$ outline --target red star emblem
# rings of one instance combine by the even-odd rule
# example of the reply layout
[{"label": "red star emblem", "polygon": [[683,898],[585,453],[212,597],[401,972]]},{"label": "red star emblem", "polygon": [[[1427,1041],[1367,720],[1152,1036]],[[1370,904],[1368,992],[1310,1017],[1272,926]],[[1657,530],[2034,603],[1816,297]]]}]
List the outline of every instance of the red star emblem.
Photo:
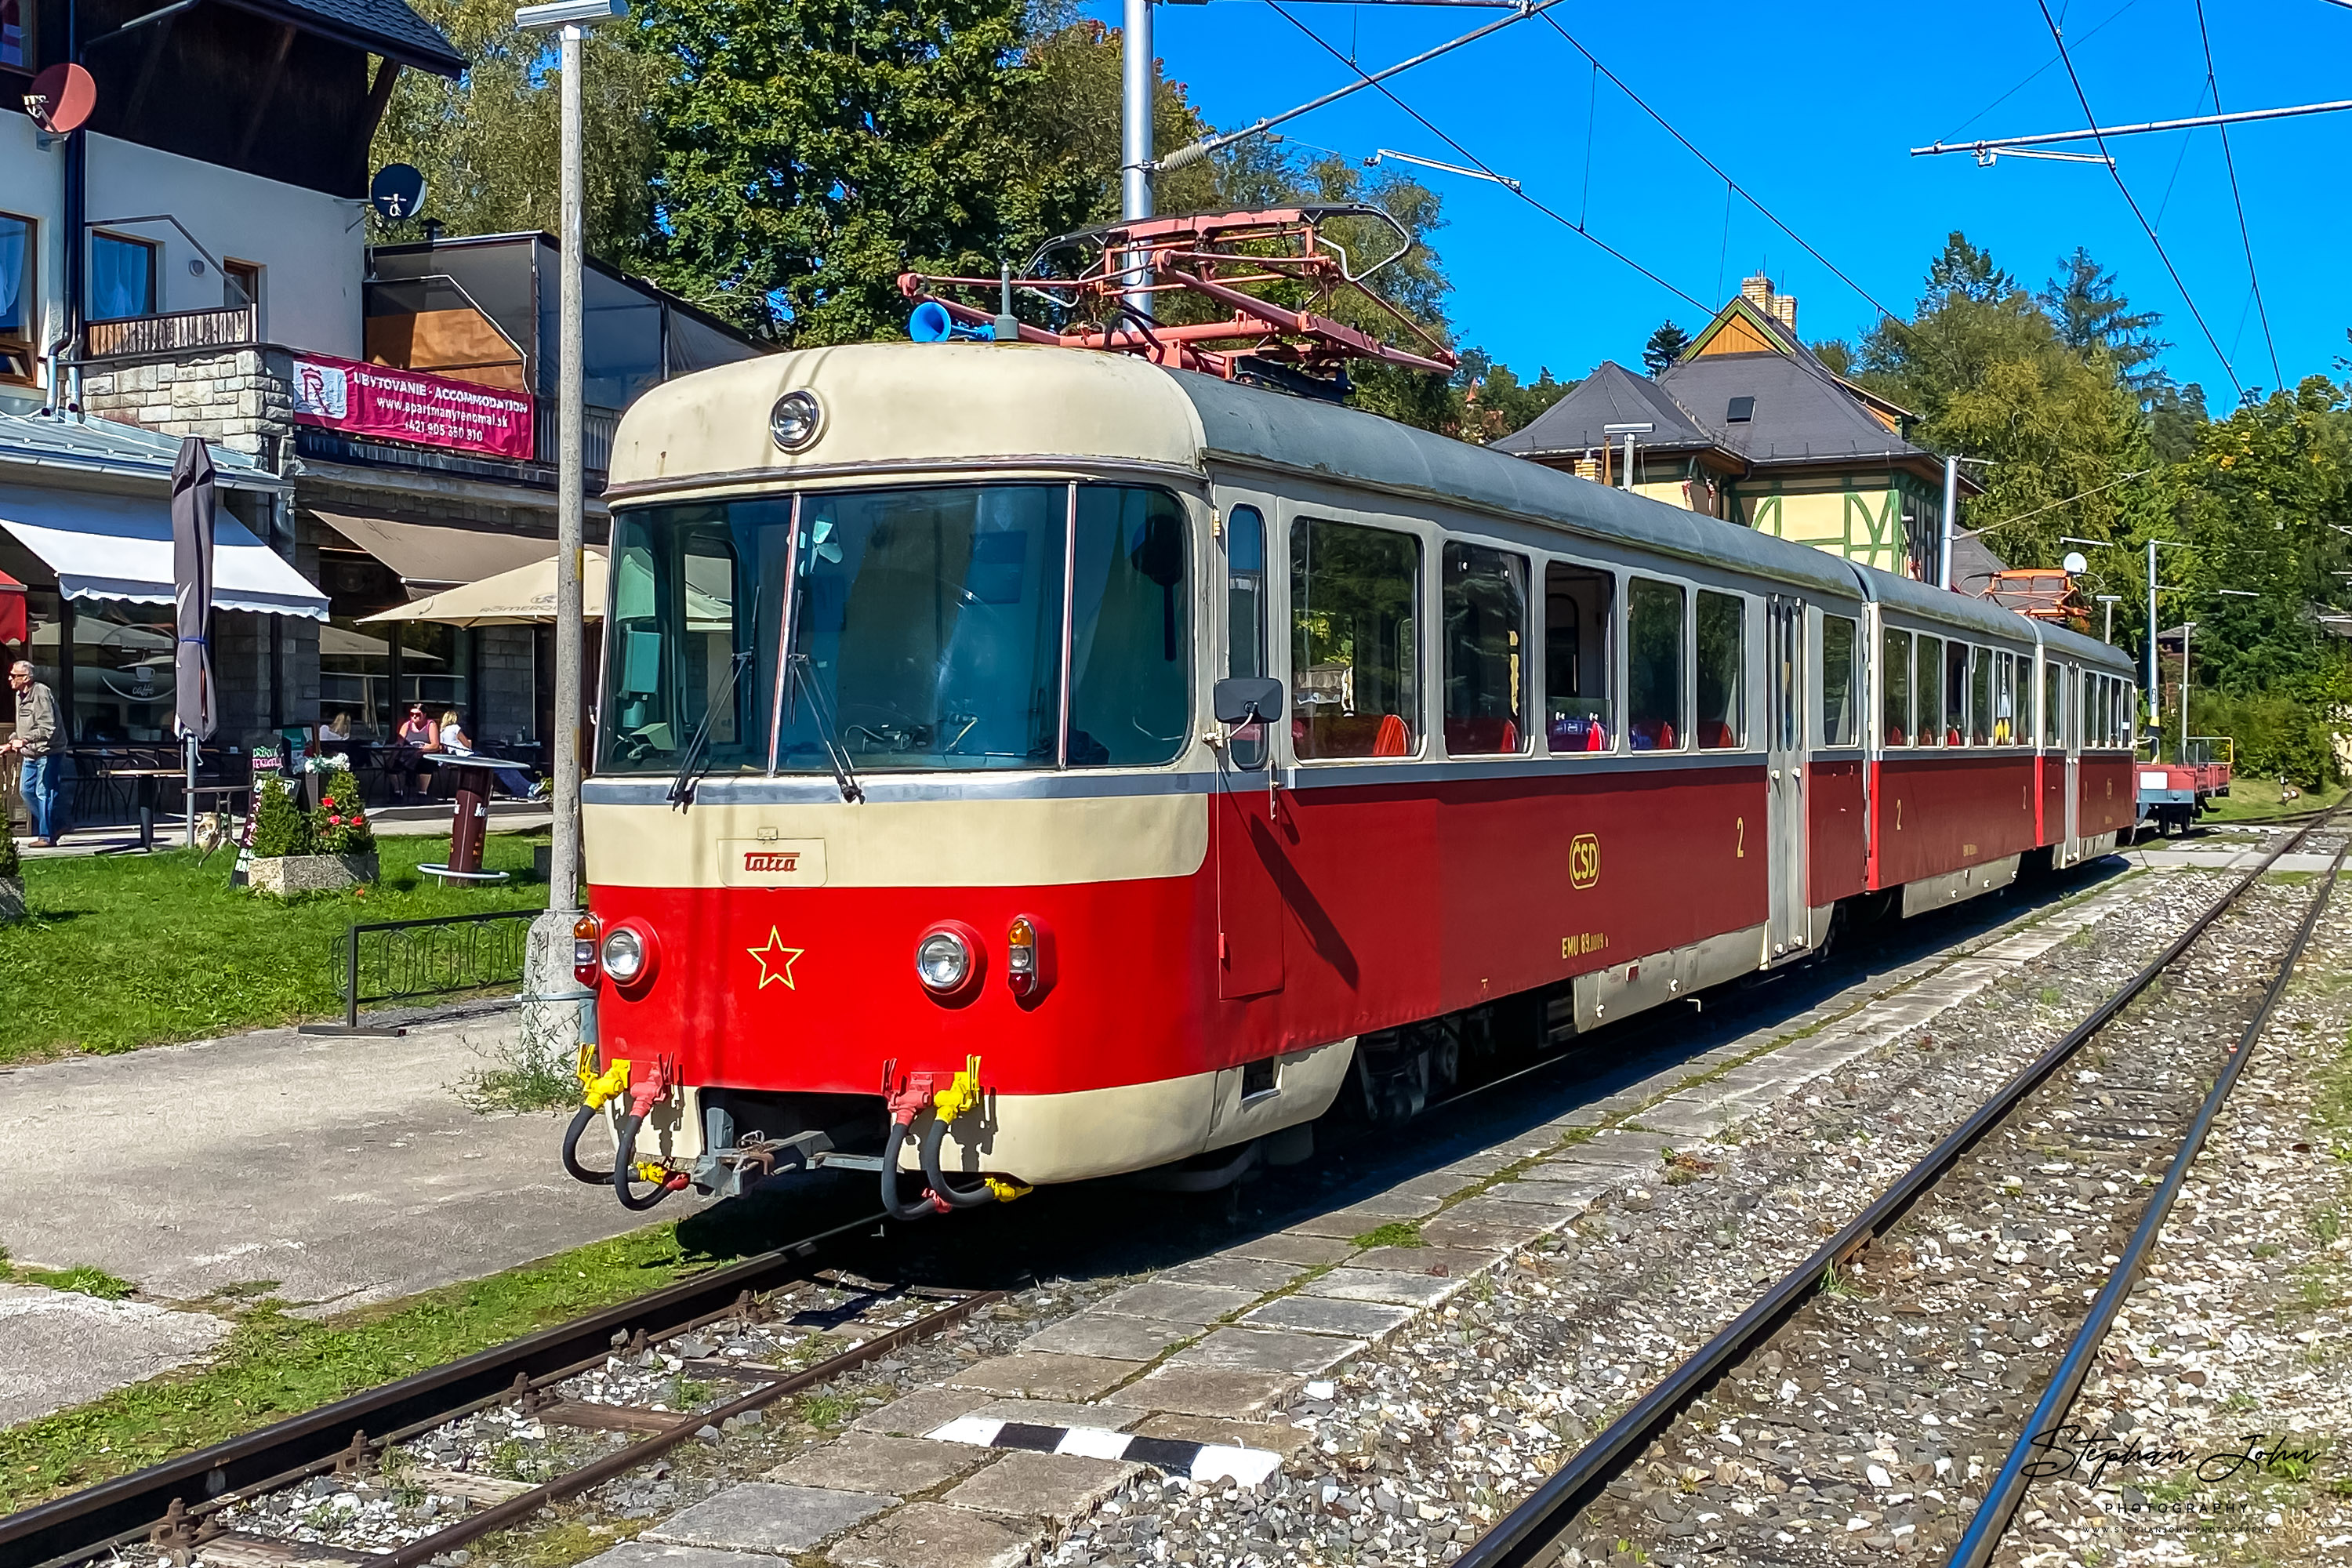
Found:
[{"label": "red star emblem", "polygon": [[746,950],[761,966],[761,977],[754,991],[762,990],[772,983],[781,983],[788,989],[796,989],[792,971],[794,962],[804,953],[804,950],[789,947],[782,943],[777,929],[772,926],[765,945]]}]

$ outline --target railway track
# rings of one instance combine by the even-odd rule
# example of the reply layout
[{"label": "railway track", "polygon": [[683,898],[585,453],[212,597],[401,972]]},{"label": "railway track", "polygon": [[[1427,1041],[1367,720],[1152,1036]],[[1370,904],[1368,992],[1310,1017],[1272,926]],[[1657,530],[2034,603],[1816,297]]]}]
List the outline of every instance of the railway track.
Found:
[{"label": "railway track", "polygon": [[[785,1318],[793,1289],[822,1281],[809,1262],[822,1242],[877,1224],[878,1213],[635,1299],[0,1520],[0,1561],[30,1568],[62,1568],[142,1543],[167,1561],[184,1563],[201,1546],[208,1561],[256,1564],[344,1560],[409,1568],[631,1469],[649,1464],[709,1426],[720,1426],[946,1329],[1003,1298],[1003,1291],[903,1290],[855,1279],[832,1280],[831,1298],[888,1310],[878,1325],[869,1310],[827,1311],[821,1332],[770,1336],[778,1346],[846,1347],[795,1365],[700,1355],[662,1357],[661,1351],[720,1324],[751,1328]],[[416,1485],[443,1481],[472,1508],[446,1525],[386,1553],[325,1551],[226,1527],[225,1520],[320,1475],[352,1479],[378,1474],[394,1448],[473,1414],[504,1406],[542,1424],[630,1437],[537,1485],[409,1468]],[[620,1401],[580,1391],[608,1367],[648,1359],[677,1361],[680,1376],[742,1388],[734,1397],[691,1410],[663,1408],[664,1401]]]},{"label": "railway track", "polygon": [[[508,1410],[553,1426],[626,1434],[632,1440],[532,1484],[439,1473],[430,1463],[410,1472],[410,1485],[442,1482],[467,1510],[428,1535],[375,1552],[305,1543],[307,1559],[419,1564],[488,1532],[517,1525],[544,1507],[660,1460],[662,1455],[694,1435],[833,1379],[922,1335],[939,1332],[1003,1293],[929,1291],[937,1307],[864,1344],[799,1366],[712,1367],[706,1357],[678,1356],[688,1375],[722,1378],[746,1386],[740,1396],[689,1412],[572,1397],[565,1390],[616,1360],[642,1358],[720,1323],[750,1321],[789,1306],[777,1294],[809,1279],[813,1252],[828,1238],[873,1226],[877,1214],[605,1310],[0,1521],[0,1562],[59,1568],[134,1542],[183,1561],[201,1544],[207,1563],[260,1565],[292,1561],[287,1537],[250,1527],[269,1522],[257,1504],[320,1477],[341,1477],[334,1489],[387,1468],[386,1455],[416,1439],[475,1412]],[[1574,1067],[1555,1058],[1450,1100],[1465,1105],[1528,1075]],[[1647,1016],[1615,1042],[1621,1049],[1664,1026]]]},{"label": "railway track", "polygon": [[[2050,1441],[2091,1369],[2101,1340],[2132,1291],[2173,1200],[2325,910],[2352,844],[2352,817],[2330,811],[2273,847],[2156,957],[1691,1357],[1677,1366],[1462,1554],[1455,1568],[1538,1568],[1572,1552],[1588,1563],[1676,1533],[1643,1510],[1647,1481],[1686,1495],[1724,1479],[1780,1495],[1819,1480],[1818,1496],[1854,1497],[1859,1483],[1956,1493],[1964,1527],[1943,1538],[1950,1563],[1974,1568],[1996,1560]],[[2028,1410],[2015,1383],[1987,1402],[2017,1416],[1997,1445],[2004,1457],[1980,1478],[1940,1464],[1909,1465],[1893,1447],[1875,1447],[1868,1470],[1839,1471],[1858,1444],[1830,1438],[1834,1420],[1811,1419],[1812,1440],[1801,1430],[1813,1401],[1834,1412],[1837,1369],[1889,1368],[1889,1383],[1932,1394],[1940,1383],[1918,1339],[1946,1307],[1926,1299],[1948,1254],[1933,1222],[1967,1226],[2000,1214],[1989,1259],[2005,1269],[2042,1250],[2052,1272],[2065,1273],[2065,1250],[2006,1222],[2022,1184],[1993,1168],[2029,1151],[2044,1170],[2147,1199],[2098,1226],[2081,1221],[2086,1243],[2120,1228],[2113,1251],[2092,1250],[2102,1265],[2043,1288],[2044,1301],[2080,1303],[2075,1323],[2049,1333],[2042,1318],[2013,1314],[2040,1350],[2063,1342]],[[2338,837],[2331,865],[2298,912],[2266,915],[2287,931],[2254,984],[2242,963],[2263,913],[2247,908],[2269,867],[2321,833]],[[1732,1561],[1837,1561],[1852,1552],[1820,1534],[1775,1530],[1767,1510],[1727,1504],[1707,1517],[1730,1537],[1707,1543]],[[2179,1012],[2233,1015],[2218,1036],[2158,1037],[2171,1049],[2105,1055],[2127,1007],[2168,983]],[[1875,1273],[1913,1288],[1869,1324],[1877,1345],[1858,1343],[1857,1326],[1818,1311],[1826,1296],[1846,1298],[1878,1250],[1895,1257]],[[1915,1562],[1935,1536],[1915,1526],[1892,1538],[1858,1514],[1848,1524],[1872,1556],[1897,1545]],[[1799,1433],[1751,1459],[1716,1460],[1735,1426]],[[1923,1406],[1948,1432],[1958,1424],[1931,1399]],[[2219,976],[2192,973],[2192,957],[2205,960]],[[1964,1348],[1941,1368],[1965,1371]],[[1860,1417],[1892,1426],[1882,1408]]]}]

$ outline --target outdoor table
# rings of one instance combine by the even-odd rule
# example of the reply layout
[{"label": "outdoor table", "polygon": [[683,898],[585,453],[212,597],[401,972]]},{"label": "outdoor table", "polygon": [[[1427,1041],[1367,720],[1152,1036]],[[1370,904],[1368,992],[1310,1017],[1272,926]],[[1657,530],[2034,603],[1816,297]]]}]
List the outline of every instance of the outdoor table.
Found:
[{"label": "outdoor table", "polygon": [[419,757],[422,763],[451,770],[455,779],[455,805],[449,860],[445,864],[422,864],[417,869],[446,880],[480,883],[501,882],[509,879],[505,871],[484,871],[481,861],[493,776],[499,770],[522,766],[513,761],[499,757],[427,751]]},{"label": "outdoor table", "polygon": [[[153,825],[158,804],[158,781],[164,778],[180,779],[185,776],[185,769],[178,767],[135,766],[131,767],[109,767],[99,776],[109,779],[130,779],[134,781],[134,801],[139,824],[139,840],[136,847],[142,851],[151,851],[153,845]],[[122,850],[108,849],[100,853],[123,852],[132,847],[125,846]]]}]

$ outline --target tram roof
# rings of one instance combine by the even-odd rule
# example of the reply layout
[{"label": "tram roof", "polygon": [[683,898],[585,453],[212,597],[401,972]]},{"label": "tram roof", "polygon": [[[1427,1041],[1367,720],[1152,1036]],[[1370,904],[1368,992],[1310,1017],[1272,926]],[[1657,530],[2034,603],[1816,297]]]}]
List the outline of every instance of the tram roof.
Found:
[{"label": "tram roof", "polygon": [[[2014,611],[1850,563],[1823,552],[1357,410],[1160,367],[1127,355],[1023,343],[849,344],[761,357],[677,378],[650,390],[625,413],[613,445],[607,497],[618,502],[658,493],[705,496],[803,480],[836,482],[970,468],[1049,469],[1070,463],[1139,464],[1205,476],[1219,462],[1275,470],[1339,485],[1359,485],[1552,525],[1593,538],[1729,567],[1845,599],[1867,596],[1922,616],[2017,640],[2034,640],[2036,626]],[[767,411],[782,393],[810,389],[825,410],[818,439],[801,456],[779,452],[767,432]]]}]

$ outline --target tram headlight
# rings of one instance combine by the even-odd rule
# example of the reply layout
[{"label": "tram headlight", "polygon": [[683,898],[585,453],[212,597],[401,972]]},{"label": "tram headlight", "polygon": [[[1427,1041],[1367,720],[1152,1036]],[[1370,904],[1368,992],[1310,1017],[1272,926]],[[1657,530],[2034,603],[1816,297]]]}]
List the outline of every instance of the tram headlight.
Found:
[{"label": "tram headlight", "polygon": [[943,931],[926,935],[918,947],[917,961],[919,973],[926,986],[940,993],[952,993],[963,984],[971,973],[971,954],[966,942],[954,931]]},{"label": "tram headlight", "polygon": [[798,452],[812,445],[820,432],[822,422],[822,408],[814,395],[807,390],[793,390],[781,396],[772,409],[770,426],[772,439],[781,449],[788,453]]},{"label": "tram headlight", "polygon": [[969,999],[981,977],[984,956],[977,932],[960,922],[945,921],[930,927],[919,940],[915,955],[918,978],[936,999],[951,1002]]},{"label": "tram headlight", "polygon": [[656,955],[649,933],[632,922],[617,925],[605,934],[600,952],[604,973],[614,984],[625,988],[644,984],[651,979]]}]

